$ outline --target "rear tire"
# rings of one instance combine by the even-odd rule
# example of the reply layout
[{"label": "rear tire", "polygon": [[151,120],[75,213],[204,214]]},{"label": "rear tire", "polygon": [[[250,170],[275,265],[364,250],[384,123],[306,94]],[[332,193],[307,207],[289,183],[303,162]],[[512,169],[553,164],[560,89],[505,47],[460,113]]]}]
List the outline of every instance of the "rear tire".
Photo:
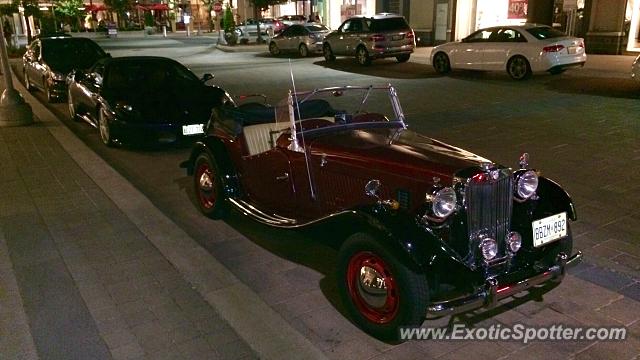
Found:
[{"label": "rear tire", "polygon": [[73,99],[71,94],[71,90],[68,91],[67,100],[68,104],[69,116],[72,121],[76,121],[76,122],[80,120],[78,116],[76,108],[74,102],[73,104]]},{"label": "rear tire", "polygon": [[323,54],[326,62],[331,62],[335,61],[336,58],[329,44],[324,44],[323,47]]},{"label": "rear tire", "polygon": [[399,327],[420,326],[424,320],[428,301],[428,289],[426,280],[424,275],[414,272],[395,256],[379,241],[367,234],[358,233],[349,237],[341,247],[338,256],[338,285],[341,298],[348,312],[355,323],[364,330],[377,338],[384,340],[398,340]]},{"label": "rear tire", "polygon": [[403,63],[408,61],[410,58],[410,54],[402,54],[404,55],[400,55],[396,56],[396,58],[399,63]]},{"label": "rear tire", "polygon": [[302,57],[306,57],[310,54],[309,53],[307,46],[305,44],[301,44],[299,47],[299,55]]},{"label": "rear tire", "polygon": [[508,61],[507,66],[507,71],[511,78],[515,80],[524,80],[530,77],[532,72],[528,60],[522,56],[518,55],[513,57]]},{"label": "rear tire", "polygon": [[55,101],[55,97],[53,96],[51,91],[47,80],[45,79],[43,79],[44,88],[44,92],[48,103],[52,103]]},{"label": "rear tire", "polygon": [[450,61],[448,57],[445,53],[441,52],[438,53],[433,56],[433,66],[436,72],[440,74],[445,74],[450,72],[451,70]]},{"label": "rear tire", "polygon": [[269,52],[272,54],[270,55],[276,56],[280,55],[280,50],[275,42],[271,42],[269,45]]},{"label": "rear tire", "polygon": [[356,59],[359,64],[363,66],[367,66],[371,64],[371,59],[366,49],[362,46],[361,46],[357,48],[356,53]]},{"label": "rear tire", "polygon": [[109,146],[113,146],[114,144],[112,136],[111,128],[106,114],[103,109],[99,109],[98,122],[98,126],[101,140],[105,145]]},{"label": "rear tire", "polygon": [[224,193],[221,174],[218,166],[214,158],[206,152],[199,154],[194,163],[194,188],[199,209],[206,216],[213,219],[223,219],[228,213],[228,206]]}]

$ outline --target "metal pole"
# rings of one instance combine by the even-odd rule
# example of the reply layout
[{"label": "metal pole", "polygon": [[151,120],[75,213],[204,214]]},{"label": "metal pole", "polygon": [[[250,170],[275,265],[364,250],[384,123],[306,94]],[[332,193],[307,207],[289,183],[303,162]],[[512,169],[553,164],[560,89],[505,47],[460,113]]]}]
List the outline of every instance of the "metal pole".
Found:
[{"label": "metal pole", "polygon": [[[8,55],[4,37],[0,42],[0,55],[5,83],[5,88],[0,99],[0,126],[12,126],[27,125],[33,122],[33,116],[31,107],[25,102],[20,93],[15,90],[13,86],[12,75],[9,65]],[[0,33],[4,34],[4,21],[0,21]]]}]

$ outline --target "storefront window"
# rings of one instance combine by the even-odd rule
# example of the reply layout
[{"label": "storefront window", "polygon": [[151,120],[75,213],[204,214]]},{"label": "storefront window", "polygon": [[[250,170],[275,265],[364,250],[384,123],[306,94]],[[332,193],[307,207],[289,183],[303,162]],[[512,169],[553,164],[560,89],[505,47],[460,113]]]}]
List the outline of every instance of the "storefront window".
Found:
[{"label": "storefront window", "polygon": [[640,51],[640,28],[639,24],[640,20],[640,0],[628,0],[627,4],[624,27],[625,35],[627,38],[627,51]]}]

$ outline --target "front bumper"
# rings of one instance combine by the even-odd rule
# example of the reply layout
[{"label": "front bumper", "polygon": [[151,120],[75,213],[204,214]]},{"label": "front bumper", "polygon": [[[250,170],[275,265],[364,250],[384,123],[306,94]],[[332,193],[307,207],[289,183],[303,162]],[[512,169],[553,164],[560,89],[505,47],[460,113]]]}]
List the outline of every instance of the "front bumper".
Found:
[{"label": "front bumper", "polygon": [[555,265],[542,272],[514,283],[504,284],[499,284],[498,280],[494,277],[488,278],[482,290],[466,297],[434,303],[430,304],[427,308],[427,317],[438,317],[456,314],[465,312],[480,308],[491,308],[496,306],[499,300],[509,297],[538,285],[544,284],[549,281],[560,282],[565,274],[566,268],[576,265],[582,261],[583,256],[580,251],[570,258],[564,253],[559,254]]}]

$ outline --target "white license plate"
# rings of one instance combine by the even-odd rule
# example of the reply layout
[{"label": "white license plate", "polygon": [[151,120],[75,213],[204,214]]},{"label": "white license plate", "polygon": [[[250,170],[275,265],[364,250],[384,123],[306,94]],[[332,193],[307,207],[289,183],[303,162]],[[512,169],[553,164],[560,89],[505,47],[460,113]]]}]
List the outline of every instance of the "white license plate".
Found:
[{"label": "white license plate", "polygon": [[193,124],[191,125],[186,125],[182,126],[182,131],[183,135],[190,135],[203,134],[204,132],[204,124]]},{"label": "white license plate", "polygon": [[567,48],[568,54],[576,54],[577,52],[577,47],[575,46],[570,46]]},{"label": "white license plate", "polygon": [[392,35],[392,40],[400,40],[404,38],[404,35],[394,35],[393,37]]},{"label": "white license plate", "polygon": [[567,235],[567,223],[566,212],[565,212],[538,220],[532,222],[533,240],[534,247],[539,247],[551,242],[559,239]]}]

